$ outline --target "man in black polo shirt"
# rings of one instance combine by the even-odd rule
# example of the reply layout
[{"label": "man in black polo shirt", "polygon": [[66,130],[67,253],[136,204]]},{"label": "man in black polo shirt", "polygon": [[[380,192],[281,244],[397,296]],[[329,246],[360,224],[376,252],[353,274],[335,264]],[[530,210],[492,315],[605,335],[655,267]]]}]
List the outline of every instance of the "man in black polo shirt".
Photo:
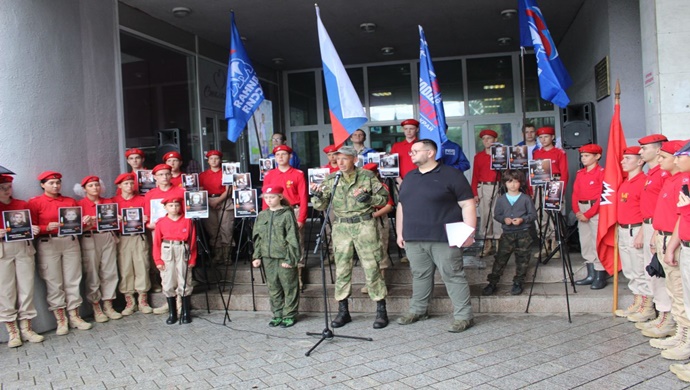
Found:
[{"label": "man in black polo shirt", "polygon": [[[473,194],[470,185],[461,171],[434,161],[438,146],[431,140],[424,139],[414,142],[409,153],[414,163],[418,168],[408,173],[400,188],[396,220],[397,242],[400,247],[405,249],[410,262],[413,279],[413,290],[410,305],[410,312],[397,320],[398,324],[405,325],[428,318],[427,309],[432,295],[434,271],[438,268],[454,307],[454,321],[449,329],[450,332],[461,332],[469,328],[474,324],[470,298],[470,290],[463,268],[463,249],[458,247],[449,247],[445,227],[445,223],[463,222],[476,228],[476,212]],[[474,241],[473,234],[461,247],[469,247]]]}]

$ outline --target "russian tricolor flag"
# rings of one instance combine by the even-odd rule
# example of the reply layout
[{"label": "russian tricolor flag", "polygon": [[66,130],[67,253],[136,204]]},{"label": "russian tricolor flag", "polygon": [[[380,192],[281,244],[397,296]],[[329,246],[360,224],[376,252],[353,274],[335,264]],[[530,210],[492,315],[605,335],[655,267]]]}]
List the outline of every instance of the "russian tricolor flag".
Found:
[{"label": "russian tricolor flag", "polygon": [[319,8],[316,6],[317,23],[320,48],[323,66],[324,78],[328,100],[329,109],[334,140],[334,145],[339,148],[349,137],[354,131],[367,122],[366,114],[362,104],[323,24],[320,17]]}]

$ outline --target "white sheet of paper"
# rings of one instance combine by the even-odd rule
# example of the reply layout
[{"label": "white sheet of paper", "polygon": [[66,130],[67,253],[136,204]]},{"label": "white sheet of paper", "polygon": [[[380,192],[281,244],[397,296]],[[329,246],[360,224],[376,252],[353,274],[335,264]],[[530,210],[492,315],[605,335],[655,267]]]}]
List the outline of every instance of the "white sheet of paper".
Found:
[{"label": "white sheet of paper", "polygon": [[468,238],[476,229],[468,225],[463,222],[458,222],[456,223],[450,223],[446,224],[446,231],[448,238],[449,245],[452,246],[461,247]]}]

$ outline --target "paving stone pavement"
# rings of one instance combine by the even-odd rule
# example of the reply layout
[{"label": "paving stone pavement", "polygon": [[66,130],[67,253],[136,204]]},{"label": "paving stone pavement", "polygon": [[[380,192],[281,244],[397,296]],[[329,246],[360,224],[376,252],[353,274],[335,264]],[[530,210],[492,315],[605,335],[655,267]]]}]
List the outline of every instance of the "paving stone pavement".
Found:
[{"label": "paving stone pavement", "polygon": [[299,389],[503,389],[681,389],[687,386],[668,371],[669,364],[629,322],[606,315],[592,314],[575,315],[571,324],[565,315],[510,314],[476,316],[476,326],[460,334],[446,332],[451,316],[435,316],[425,321],[401,327],[393,322],[384,330],[372,330],[373,314],[354,314],[352,323],[336,330],[334,334],[371,337],[373,342],[337,338],[325,340],[308,358],[304,354],[319,339],[305,335],[306,331],[320,333],[324,328],[324,317],[304,314],[293,328],[268,328],[269,313],[230,312],[231,321],[222,326],[224,312],[195,310],[193,324],[166,326],[164,316],[136,314],[118,321],[95,325],[91,331],[72,330],[68,336],[57,336],[50,331],[42,344],[28,344],[16,349],[0,348],[0,381],[2,389]]}]

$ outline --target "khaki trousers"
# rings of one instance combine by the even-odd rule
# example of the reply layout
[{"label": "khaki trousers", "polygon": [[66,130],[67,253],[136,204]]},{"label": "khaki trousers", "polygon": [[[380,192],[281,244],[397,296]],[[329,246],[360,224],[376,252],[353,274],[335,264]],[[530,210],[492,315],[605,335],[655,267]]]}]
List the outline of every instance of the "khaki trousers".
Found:
[{"label": "khaki trousers", "polygon": [[[657,255],[666,275],[666,289],[671,300],[671,313],[675,321],[680,325],[686,327],[690,327],[690,320],[688,320],[683,298],[683,287],[680,266],[669,266],[663,261],[665,244],[671,237],[658,234],[656,241]],[[679,259],[680,254],[680,247],[674,253],[674,258]]]},{"label": "khaki trousers", "polygon": [[[601,263],[596,250],[597,231],[598,227],[599,215],[597,214],[587,222],[582,222],[578,221],[578,229],[582,256],[585,260],[585,263],[593,263],[595,271],[604,271],[605,269]],[[580,204],[580,211],[584,213],[590,209],[592,205],[586,204]]]},{"label": "khaki trousers", "polygon": [[690,313],[690,247],[682,246],[681,245],[679,265],[680,266],[683,291],[684,306],[686,313]]},{"label": "khaki trousers", "polygon": [[[665,278],[651,277],[645,271],[645,276],[651,292],[655,306],[658,311],[667,312],[671,312],[671,300],[666,289],[666,282]],[[643,245],[644,257],[644,267],[650,264],[653,255],[650,244],[654,231],[651,223],[643,223],[644,247]]]},{"label": "khaki trousers", "polygon": [[33,301],[34,293],[34,283],[35,267],[34,256],[36,252],[31,241],[7,242],[0,241],[0,322],[10,322],[35,318],[37,314]]},{"label": "khaki trousers", "polygon": [[167,243],[165,242],[161,244],[161,258],[164,262],[166,269],[160,272],[162,281],[162,291],[166,297],[187,296],[192,294],[193,287],[191,283],[192,275],[192,271],[188,269],[187,265],[188,251],[187,245],[179,243]]},{"label": "khaki trousers", "polygon": [[124,294],[131,294],[135,292],[141,293],[145,293],[149,290],[151,286],[149,274],[150,270],[149,261],[150,246],[144,234],[139,234],[135,235],[122,235],[118,244],[118,265],[120,276],[119,291]]},{"label": "khaki trousers", "polygon": [[117,249],[116,236],[111,232],[107,232],[97,233],[93,232],[90,236],[82,236],[81,240],[81,244],[83,271],[83,276],[85,280],[85,296],[88,302],[92,303],[96,303],[102,300],[112,300],[116,298],[116,291],[118,282],[117,263]]},{"label": "khaki trousers", "polygon": [[641,226],[632,228],[618,228],[619,253],[622,266],[622,270],[625,276],[629,281],[628,286],[634,295],[639,295],[650,296],[652,295],[649,285],[645,276],[644,253],[642,248],[638,249],[634,248],[634,238],[642,228]]},{"label": "khaki trousers", "polygon": [[66,236],[62,237],[39,237],[37,250],[38,258],[39,275],[46,282],[47,296],[47,301],[50,312],[60,308],[71,310],[79,308],[83,302],[80,293],[80,286],[82,275],[82,265],[80,245],[76,236]]},{"label": "khaki trousers", "polygon": [[[478,207],[481,218],[481,224],[478,228],[478,233],[483,236],[486,232],[486,239],[499,239],[502,232],[501,224],[493,220],[493,212],[496,202],[499,197],[497,183],[494,184],[479,184],[478,191],[479,205]],[[492,198],[492,193],[494,198],[492,203],[490,202]]]},{"label": "khaki trousers", "polygon": [[208,234],[209,239],[208,244],[214,248],[219,248],[230,247],[233,241],[234,219],[234,206],[232,200],[228,197],[224,209],[209,209],[209,217],[202,220],[204,228]]}]

